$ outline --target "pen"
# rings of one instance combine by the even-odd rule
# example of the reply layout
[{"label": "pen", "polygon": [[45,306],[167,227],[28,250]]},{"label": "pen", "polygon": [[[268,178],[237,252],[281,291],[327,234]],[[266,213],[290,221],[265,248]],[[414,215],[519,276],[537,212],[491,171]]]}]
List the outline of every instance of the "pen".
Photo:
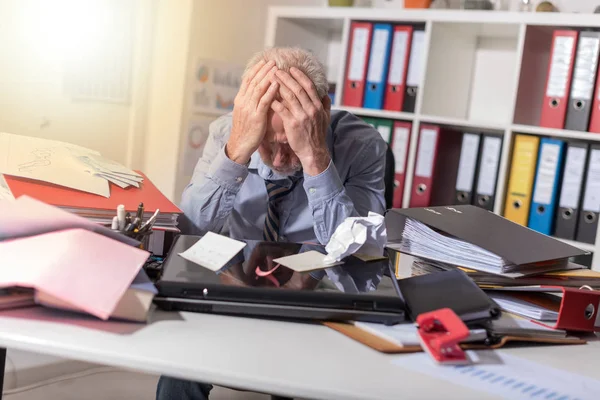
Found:
[{"label": "pen", "polygon": [[121,204],[117,206],[117,213],[118,229],[122,231],[125,227],[126,222],[125,215],[125,208],[123,204]]},{"label": "pen", "polygon": [[143,202],[140,202],[137,209],[136,218],[138,218],[141,220],[143,219],[144,209],[144,207]]},{"label": "pen", "polygon": [[125,217],[126,225],[132,222],[132,220],[130,212],[127,212]]}]

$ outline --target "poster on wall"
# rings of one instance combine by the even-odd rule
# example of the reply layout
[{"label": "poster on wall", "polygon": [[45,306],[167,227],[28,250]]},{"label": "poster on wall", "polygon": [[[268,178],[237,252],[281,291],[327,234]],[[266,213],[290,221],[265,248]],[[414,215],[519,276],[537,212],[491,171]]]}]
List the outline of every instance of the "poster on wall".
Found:
[{"label": "poster on wall", "polygon": [[193,84],[191,94],[191,107],[193,113],[216,114],[218,115],[226,113],[233,109],[233,102],[240,85],[244,67],[239,65],[215,60],[203,59],[198,59],[193,70]]},{"label": "poster on wall", "polygon": [[180,176],[187,178],[191,178],[196,165],[201,156],[209,134],[209,126],[218,116],[200,115],[191,115],[188,121],[183,139],[183,143],[182,156],[180,160]]}]

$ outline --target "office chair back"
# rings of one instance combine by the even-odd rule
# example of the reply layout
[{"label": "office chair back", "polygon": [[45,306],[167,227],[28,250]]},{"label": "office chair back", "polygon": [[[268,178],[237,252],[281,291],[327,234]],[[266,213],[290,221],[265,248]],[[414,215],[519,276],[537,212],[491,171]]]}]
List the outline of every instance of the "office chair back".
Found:
[{"label": "office chair back", "polygon": [[389,209],[393,207],[393,198],[395,186],[395,161],[393,153],[390,145],[387,145],[386,158],[384,176],[385,190],[384,194],[386,205],[386,209]]}]

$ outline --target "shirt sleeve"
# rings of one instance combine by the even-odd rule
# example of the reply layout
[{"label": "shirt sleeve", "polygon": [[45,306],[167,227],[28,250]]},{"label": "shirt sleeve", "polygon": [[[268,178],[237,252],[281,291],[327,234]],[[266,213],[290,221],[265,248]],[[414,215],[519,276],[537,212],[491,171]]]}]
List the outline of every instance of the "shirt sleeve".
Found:
[{"label": "shirt sleeve", "polygon": [[303,184],[313,216],[315,233],[317,238],[321,244],[326,245],[336,229],[347,217],[367,216],[369,211],[381,214],[385,213],[384,186],[385,154],[385,144],[382,140],[373,142],[356,154],[360,154],[352,168],[356,172],[352,174],[343,183],[333,162],[321,174],[314,176],[305,175]]},{"label": "shirt sleeve", "polygon": [[237,194],[248,174],[248,166],[235,163],[225,155],[225,145],[229,136],[230,116],[225,116],[212,123],[209,129],[209,135],[203,153],[196,166],[191,181],[184,190],[182,197],[181,206],[191,230],[197,233],[202,234],[208,231],[221,232],[225,223],[233,208],[234,201]]}]

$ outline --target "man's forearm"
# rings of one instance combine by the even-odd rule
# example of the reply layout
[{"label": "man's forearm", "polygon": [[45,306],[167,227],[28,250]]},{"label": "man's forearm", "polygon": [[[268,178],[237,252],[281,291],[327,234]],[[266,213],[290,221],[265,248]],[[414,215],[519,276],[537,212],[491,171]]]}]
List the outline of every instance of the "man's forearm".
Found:
[{"label": "man's forearm", "polygon": [[231,212],[235,198],[248,173],[247,167],[234,162],[227,157],[223,148],[211,163],[206,173],[197,177],[185,190],[182,197],[182,208],[185,214],[202,233],[209,231],[220,232]]}]

